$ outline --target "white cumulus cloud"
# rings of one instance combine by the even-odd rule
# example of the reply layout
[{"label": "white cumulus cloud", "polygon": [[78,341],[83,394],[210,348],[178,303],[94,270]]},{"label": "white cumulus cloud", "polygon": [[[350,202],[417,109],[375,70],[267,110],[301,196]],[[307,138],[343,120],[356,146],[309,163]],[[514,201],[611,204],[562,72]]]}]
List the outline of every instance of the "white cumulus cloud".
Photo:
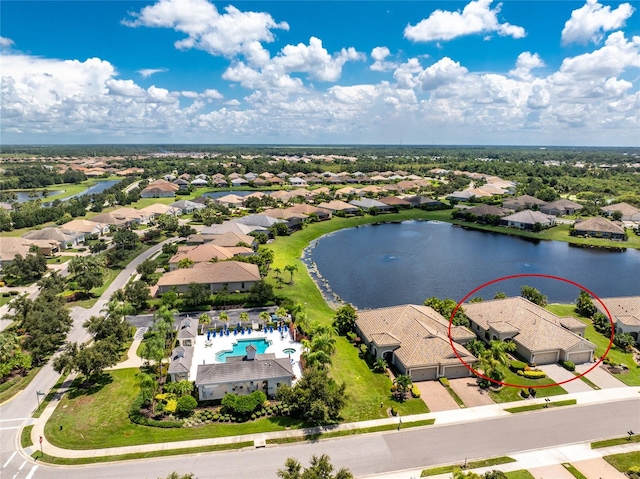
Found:
[{"label": "white cumulus cloud", "polygon": [[4,48],[8,48],[14,45],[14,41],[12,39],[5,37],[0,36],[0,47]]},{"label": "white cumulus cloud", "polygon": [[397,67],[396,63],[384,60],[391,54],[389,48],[385,46],[380,46],[372,49],[371,53],[374,63],[369,66],[370,70],[375,71],[379,71],[383,72],[392,70]]},{"label": "white cumulus cloud", "polygon": [[629,3],[623,3],[613,10],[610,6],[605,6],[601,4],[596,0],[587,0],[585,4],[580,8],[573,11],[570,19],[566,22],[562,32],[561,38],[563,44],[575,43],[586,44],[589,42],[599,43],[606,32],[620,28],[624,26],[627,19],[632,15],[635,10]]},{"label": "white cumulus cloud", "polygon": [[404,31],[405,38],[417,42],[447,41],[462,36],[477,34],[496,33],[501,36],[510,36],[517,39],[525,37],[526,33],[523,27],[512,25],[506,21],[502,23],[498,20],[501,4],[492,9],[490,7],[493,0],[476,0],[467,4],[462,11],[454,11],[436,10],[427,18],[414,25],[408,25]]},{"label": "white cumulus cloud", "polygon": [[532,69],[546,66],[537,53],[532,54],[528,51],[520,54],[517,59],[516,64],[516,68],[510,71],[508,75],[524,80],[529,80],[533,78],[531,71]]},{"label": "white cumulus cloud", "polygon": [[250,52],[256,48],[256,42],[274,42],[273,29],[289,30],[287,22],[276,22],[270,14],[261,12],[243,12],[232,6],[226,6],[222,15],[213,4],[206,0],[160,0],[154,4],[143,8],[138,12],[131,12],[133,19],[123,20],[123,24],[133,27],[171,28],[188,36],[175,43],[176,48],[183,49],[197,48],[213,55],[232,57],[238,54]]}]

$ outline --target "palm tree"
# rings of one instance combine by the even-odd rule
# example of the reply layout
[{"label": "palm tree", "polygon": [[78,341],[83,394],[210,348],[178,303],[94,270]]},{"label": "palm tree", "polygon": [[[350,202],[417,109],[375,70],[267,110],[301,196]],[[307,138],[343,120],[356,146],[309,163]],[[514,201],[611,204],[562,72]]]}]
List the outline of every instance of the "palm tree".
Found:
[{"label": "palm tree", "polygon": [[279,267],[275,267],[274,269],[273,267],[273,271],[276,277],[277,278],[278,278],[282,271]]},{"label": "palm tree", "polygon": [[211,320],[210,316],[206,313],[202,313],[199,317],[199,323],[202,324],[209,324]]},{"label": "palm tree", "polygon": [[404,400],[405,394],[410,388],[412,383],[412,379],[409,375],[401,374],[395,378],[394,382],[396,389],[400,395],[401,400]]},{"label": "palm tree", "polygon": [[225,311],[221,311],[219,314],[219,320],[223,322],[225,322],[229,320],[229,316],[227,312]]},{"label": "palm tree", "polygon": [[242,322],[247,322],[249,319],[249,314],[246,312],[241,312],[239,315],[239,320]]},{"label": "palm tree", "polygon": [[336,346],[336,340],[328,334],[321,334],[313,336],[310,345],[311,352],[321,351],[330,356],[335,352]]},{"label": "palm tree", "polygon": [[375,372],[384,372],[388,366],[386,360],[382,358],[378,358],[375,362],[374,361],[373,368]]},{"label": "palm tree", "polygon": [[298,270],[298,269],[297,265],[293,264],[289,264],[284,267],[284,270],[289,272],[290,274],[290,284],[293,284],[293,276],[294,272]]},{"label": "palm tree", "polygon": [[305,353],[304,356],[306,362],[306,366],[310,368],[313,367],[317,367],[321,369],[325,369],[329,363],[331,365],[331,357],[323,351],[311,351]]},{"label": "palm tree", "polygon": [[265,324],[271,320],[271,317],[268,311],[262,311],[259,315],[259,319]]}]

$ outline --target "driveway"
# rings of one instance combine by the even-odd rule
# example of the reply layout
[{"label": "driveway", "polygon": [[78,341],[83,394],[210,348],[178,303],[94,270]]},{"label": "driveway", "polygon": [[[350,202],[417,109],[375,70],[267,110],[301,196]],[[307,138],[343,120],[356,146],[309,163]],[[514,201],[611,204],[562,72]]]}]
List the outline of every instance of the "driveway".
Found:
[{"label": "driveway", "polygon": [[[614,376],[607,371],[600,365],[585,375],[585,377],[602,389],[625,387],[625,385]],[[576,366],[576,372],[583,373],[592,367],[594,363],[584,363]]]},{"label": "driveway", "polygon": [[538,368],[544,371],[550,379],[554,380],[557,383],[573,379],[575,379],[560,386],[569,393],[575,393],[593,391],[593,389],[587,384],[581,380],[576,378],[574,374],[558,364],[547,364],[545,365],[539,365]]},{"label": "driveway", "polygon": [[[556,464],[552,465],[528,469],[535,479],[576,479],[562,464]],[[607,475],[602,477],[608,477]]]},{"label": "driveway", "polygon": [[463,401],[466,407],[471,407],[489,405],[494,404],[494,402],[491,398],[488,391],[479,388],[476,379],[472,377],[464,378],[451,379],[449,380],[451,387]]},{"label": "driveway", "polygon": [[617,470],[603,459],[601,458],[597,458],[593,459],[572,462],[571,464],[589,479],[600,479],[604,478],[611,479],[625,479],[628,477]]},{"label": "driveway", "polygon": [[438,381],[422,381],[413,383],[420,389],[421,397],[428,407],[431,412],[445,411],[450,410],[459,409],[458,405],[449,394],[445,387],[441,385]]}]

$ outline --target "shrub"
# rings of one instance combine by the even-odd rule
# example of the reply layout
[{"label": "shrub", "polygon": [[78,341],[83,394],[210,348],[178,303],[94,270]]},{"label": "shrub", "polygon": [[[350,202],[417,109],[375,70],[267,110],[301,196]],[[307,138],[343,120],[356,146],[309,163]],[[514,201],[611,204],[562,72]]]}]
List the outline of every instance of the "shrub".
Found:
[{"label": "shrub", "polygon": [[355,340],[356,334],[356,333],[352,331],[348,331],[350,332],[347,332],[346,336],[349,341],[352,342]]},{"label": "shrub", "polygon": [[574,363],[570,361],[562,361],[561,364],[563,367],[569,371],[575,371],[576,368]]},{"label": "shrub", "polygon": [[178,401],[175,399],[167,399],[165,407],[165,411],[171,414],[175,413],[177,409]]},{"label": "shrub", "polygon": [[439,381],[444,387],[450,387],[450,383],[447,377],[441,377],[440,376]]},{"label": "shrub", "polygon": [[421,394],[419,389],[414,383],[411,387],[411,394],[413,398],[420,398]]},{"label": "shrub", "polygon": [[527,399],[529,396],[529,391],[526,389],[522,389],[520,392],[521,397],[525,399]]},{"label": "shrub", "polygon": [[521,361],[515,360],[514,360],[510,362],[510,368],[514,371],[522,371],[526,369],[527,368],[527,364]]},{"label": "shrub", "polygon": [[391,407],[391,412],[392,416],[397,416],[398,412],[396,407],[394,406]]},{"label": "shrub", "polygon": [[194,411],[197,406],[197,402],[195,398],[189,395],[186,395],[181,397],[177,400],[177,404],[176,411],[180,416],[188,416]]},{"label": "shrub", "polygon": [[255,420],[257,416],[256,415],[254,412],[251,416],[251,419],[254,420]]},{"label": "shrub", "polygon": [[523,371],[521,370],[517,372],[518,375],[530,379],[538,379],[546,377],[546,373],[544,371],[528,370]]},{"label": "shrub", "polygon": [[632,475],[632,474],[639,475],[640,475],[640,465],[633,465],[632,467],[631,465],[627,471],[627,474]]}]

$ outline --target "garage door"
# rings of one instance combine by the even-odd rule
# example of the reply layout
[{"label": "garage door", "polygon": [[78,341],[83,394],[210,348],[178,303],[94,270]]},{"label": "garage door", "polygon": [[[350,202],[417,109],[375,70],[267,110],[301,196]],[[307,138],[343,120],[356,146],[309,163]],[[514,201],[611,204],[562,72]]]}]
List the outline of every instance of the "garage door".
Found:
[{"label": "garage door", "polygon": [[444,366],[444,374],[446,378],[452,379],[456,378],[467,377],[471,374],[469,370],[463,365],[456,365],[452,366]]},{"label": "garage door", "polygon": [[558,362],[558,355],[556,351],[552,351],[549,352],[536,353],[534,361],[536,364],[550,364]]},{"label": "garage door", "polygon": [[584,351],[580,352],[568,353],[568,360],[574,363],[575,364],[581,364],[587,362],[591,359],[590,356],[591,356],[589,351]]},{"label": "garage door", "polygon": [[417,368],[411,370],[411,376],[413,381],[415,382],[429,380],[433,380],[437,378],[437,368],[434,367],[430,368]]}]

